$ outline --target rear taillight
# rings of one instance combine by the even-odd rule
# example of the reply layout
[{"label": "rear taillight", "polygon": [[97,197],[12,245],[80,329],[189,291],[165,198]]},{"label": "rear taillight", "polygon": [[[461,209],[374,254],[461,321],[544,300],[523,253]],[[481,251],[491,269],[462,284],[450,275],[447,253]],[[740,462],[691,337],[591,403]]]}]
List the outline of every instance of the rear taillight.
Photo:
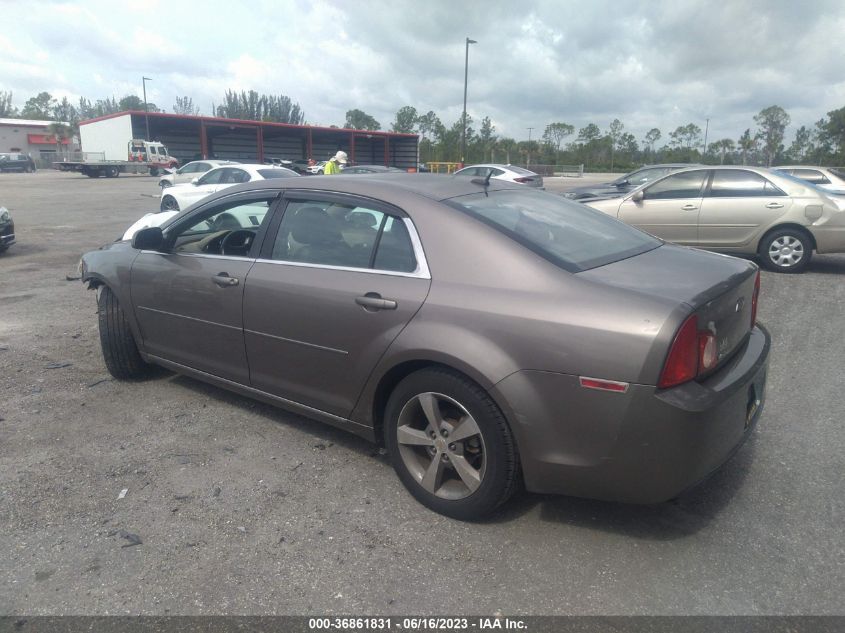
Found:
[{"label": "rear taillight", "polygon": [[756,274],[751,303],[751,327],[753,328],[756,324],[757,313],[758,303],[758,298],[760,290],[761,279],[759,269]]},{"label": "rear taillight", "polygon": [[514,178],[514,181],[518,183],[525,183],[532,182],[534,178],[526,177],[516,177],[518,178]]},{"label": "rear taillight", "polygon": [[658,388],[666,388],[678,385],[694,379],[699,375],[712,369],[718,364],[718,348],[715,335],[709,330],[698,330],[698,321],[696,315],[691,315],[681,326],[673,342],[658,383]]},{"label": "rear taillight", "polygon": [[658,383],[658,387],[665,388],[677,385],[686,382],[695,378],[699,369],[699,342],[697,316],[691,315],[683,324],[679,330],[673,342]]}]

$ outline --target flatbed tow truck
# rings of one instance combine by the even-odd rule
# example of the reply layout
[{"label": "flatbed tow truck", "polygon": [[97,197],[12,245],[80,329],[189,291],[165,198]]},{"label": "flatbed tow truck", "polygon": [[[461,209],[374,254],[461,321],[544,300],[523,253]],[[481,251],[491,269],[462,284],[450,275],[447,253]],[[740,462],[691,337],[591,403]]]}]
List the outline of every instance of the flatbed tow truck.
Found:
[{"label": "flatbed tow truck", "polygon": [[158,176],[162,170],[174,168],[179,164],[177,159],[169,155],[167,148],[159,142],[134,139],[128,142],[127,151],[127,160],[106,160],[103,153],[103,160],[89,160],[95,153],[85,153],[82,160],[63,160],[52,163],[55,168],[62,171],[78,171],[91,178],[105,177],[109,178],[118,177],[120,173],[148,173],[153,176]]}]

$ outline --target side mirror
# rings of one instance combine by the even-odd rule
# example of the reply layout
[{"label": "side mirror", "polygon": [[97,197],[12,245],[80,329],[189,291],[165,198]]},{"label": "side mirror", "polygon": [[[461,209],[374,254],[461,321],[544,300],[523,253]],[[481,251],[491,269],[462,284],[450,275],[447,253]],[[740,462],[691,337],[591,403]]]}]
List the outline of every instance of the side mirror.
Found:
[{"label": "side mirror", "polygon": [[642,190],[638,190],[640,191],[637,191],[632,195],[631,200],[635,203],[641,203],[644,199],[644,193]]},{"label": "side mirror", "polygon": [[623,187],[628,186],[631,184],[630,183],[627,179],[617,182],[616,185],[618,187]]},{"label": "side mirror", "polygon": [[200,178],[196,177],[191,180],[191,184],[195,186],[199,184],[199,179]]},{"label": "side mirror", "polygon": [[158,251],[162,248],[164,241],[163,233],[161,227],[147,227],[136,232],[133,237],[131,244],[134,249]]}]

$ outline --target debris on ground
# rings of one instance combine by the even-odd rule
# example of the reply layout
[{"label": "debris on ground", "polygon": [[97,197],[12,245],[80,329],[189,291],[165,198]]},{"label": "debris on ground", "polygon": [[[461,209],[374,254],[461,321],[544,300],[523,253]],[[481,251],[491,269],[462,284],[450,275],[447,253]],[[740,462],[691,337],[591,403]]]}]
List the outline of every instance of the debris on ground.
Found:
[{"label": "debris on ground", "polygon": [[54,369],[63,368],[67,367],[72,366],[72,363],[68,362],[52,362],[54,363],[50,363],[45,366],[46,369]]},{"label": "debris on ground", "polygon": [[125,498],[125,497],[128,492],[128,488],[125,488],[121,490],[117,498],[119,500]]},{"label": "debris on ground", "polygon": [[87,385],[87,388],[92,388],[100,384],[107,382],[110,382],[114,379],[110,378],[103,378]]},{"label": "debris on ground", "polygon": [[128,532],[124,530],[120,530],[118,533],[120,537],[128,541],[128,543],[121,546],[123,548],[131,547],[143,544],[143,542],[140,536],[136,534]]}]

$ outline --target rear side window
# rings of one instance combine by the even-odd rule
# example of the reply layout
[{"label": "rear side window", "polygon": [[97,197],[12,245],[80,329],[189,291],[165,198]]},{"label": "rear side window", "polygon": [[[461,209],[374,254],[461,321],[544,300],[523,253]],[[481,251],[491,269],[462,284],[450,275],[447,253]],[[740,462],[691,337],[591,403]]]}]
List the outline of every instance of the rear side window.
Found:
[{"label": "rear side window", "polygon": [[700,197],[702,188],[708,172],[704,170],[685,172],[673,174],[657,182],[643,190],[644,198],[650,200],[695,198]]},{"label": "rear side window", "polygon": [[290,202],[287,207],[272,249],[271,259],[309,264],[410,273],[416,270],[417,265],[412,241],[403,219],[366,207],[315,200]]},{"label": "rear side window", "polygon": [[259,169],[258,173],[265,179],[283,178],[288,177],[295,176],[296,174],[291,173],[285,169]]},{"label": "rear side window", "polygon": [[198,184],[202,185],[213,184],[219,184],[223,175],[225,169],[219,168],[208,172],[199,179]]},{"label": "rear side window", "polygon": [[588,207],[545,192],[514,190],[502,190],[457,197],[445,202],[451,206],[474,217],[498,230],[564,269],[574,273],[624,259],[656,248],[662,244],[660,240]]},{"label": "rear side window", "polygon": [[753,172],[742,170],[716,170],[712,182],[709,193],[709,197],[761,197],[782,196],[787,195],[762,176]]},{"label": "rear side window", "polygon": [[807,181],[813,184],[830,184],[830,180],[820,171],[807,169],[797,169],[792,172],[794,176]]}]

